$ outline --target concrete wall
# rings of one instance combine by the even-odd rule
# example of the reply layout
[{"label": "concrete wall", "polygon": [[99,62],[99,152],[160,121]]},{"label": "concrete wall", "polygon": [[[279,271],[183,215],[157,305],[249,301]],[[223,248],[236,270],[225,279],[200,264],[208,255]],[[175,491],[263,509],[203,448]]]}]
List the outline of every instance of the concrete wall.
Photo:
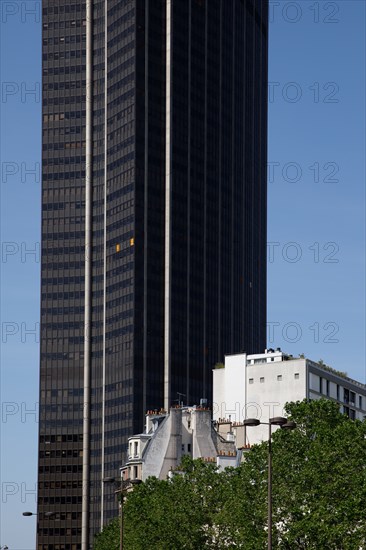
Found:
[{"label": "concrete wall", "polygon": [[182,452],[182,409],[171,409],[169,417],[170,421],[170,432],[169,441],[163,462],[160,474],[160,477],[164,479],[168,474],[169,470],[176,467],[181,462]]},{"label": "concrete wall", "polygon": [[203,457],[211,457],[216,456],[216,449],[212,439],[212,432],[211,411],[207,410],[195,410],[192,415],[193,442],[193,448],[192,446],[193,454],[192,453],[193,459]]},{"label": "concrete wall", "polygon": [[221,455],[217,456],[217,460],[216,463],[219,469],[219,471],[221,471],[229,467],[236,467],[241,463],[237,463],[237,456],[219,456]]},{"label": "concrete wall", "polygon": [[[306,396],[306,377],[307,375],[305,358],[292,360],[254,365],[247,366],[247,399],[246,414],[247,418],[256,418],[263,422],[268,422],[269,418],[280,416],[286,416],[284,409],[286,402],[291,401],[303,400]],[[246,435],[247,443],[252,444],[268,439],[268,426],[265,425],[246,429]]]},{"label": "concrete wall", "polygon": [[[152,436],[143,456],[142,479],[146,480],[150,475],[163,479],[167,477],[170,470],[176,468],[181,463],[182,455],[182,443],[185,447],[184,454],[189,454],[194,458],[216,458],[218,453],[235,453],[235,444],[218,435],[213,428],[210,410],[195,408],[183,411],[179,408],[173,408]],[[191,452],[188,453],[188,444],[190,444]],[[231,455],[230,460],[235,460]]]},{"label": "concrete wall", "polygon": [[226,453],[231,453],[235,451],[236,450],[235,439],[233,440],[235,441],[227,441],[226,438],[221,435],[211,426],[211,438],[217,453],[223,452]]},{"label": "concrete wall", "polygon": [[[183,410],[182,414],[182,455],[185,454],[192,456],[192,425],[191,412],[188,410]],[[183,450],[184,445],[184,452]]]},{"label": "concrete wall", "polygon": [[246,385],[245,370],[247,358],[246,354],[238,354],[225,357],[225,369],[215,369],[213,382],[214,386],[213,397],[213,419],[217,421],[220,417],[228,419],[230,416],[232,422],[239,422],[243,417],[243,412],[245,405],[245,387]]},{"label": "concrete wall", "polygon": [[[285,361],[274,361],[251,364],[247,364],[247,354],[239,354],[225,357],[225,368],[214,371],[214,401],[213,416],[215,420],[222,418],[231,419],[232,422],[241,422],[246,418],[256,418],[266,423],[269,418],[276,416],[284,416],[284,406],[287,401],[303,400],[307,394],[306,359],[297,359]],[[255,428],[248,428],[240,433],[243,445],[257,443],[268,437],[268,426],[259,426]]]},{"label": "concrete wall", "polygon": [[237,426],[233,425],[233,429],[235,436],[236,447],[240,448],[247,444],[246,437],[246,432],[247,428],[242,424],[238,424]]},{"label": "concrete wall", "polygon": [[220,368],[216,369],[213,369],[212,374],[213,372],[213,417],[215,420],[221,417],[221,403],[225,403],[226,397],[226,389],[225,385],[226,377],[226,368]]},{"label": "concrete wall", "polygon": [[[164,460],[167,453],[169,444],[172,427],[172,416],[168,415],[162,422],[157,430],[152,437],[144,457],[143,472],[143,481],[145,481],[148,477],[153,476],[160,478],[162,474],[162,470],[164,465]],[[169,455],[172,451],[172,447],[169,448]]]}]

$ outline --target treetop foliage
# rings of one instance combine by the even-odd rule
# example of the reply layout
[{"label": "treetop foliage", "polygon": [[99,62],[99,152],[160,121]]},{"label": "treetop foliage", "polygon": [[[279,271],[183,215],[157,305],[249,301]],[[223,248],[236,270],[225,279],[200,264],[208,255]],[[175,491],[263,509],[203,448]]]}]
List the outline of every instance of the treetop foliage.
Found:
[{"label": "treetop foliage", "polygon": [[[290,403],[286,405],[286,414],[297,423],[297,428],[291,432],[279,429],[274,432],[272,440],[273,492],[273,547],[281,549],[342,550],[359,550],[366,547],[366,422],[352,421],[340,413],[336,403],[323,399],[318,401]],[[214,464],[184,457],[181,467],[182,475],[176,474],[171,481],[150,478],[129,494],[124,506],[124,548],[128,550],[231,549],[263,550],[267,548],[267,506],[268,442],[252,447],[239,468],[232,468],[219,472]],[[95,550],[118,550],[119,527],[116,519],[96,538]]]}]

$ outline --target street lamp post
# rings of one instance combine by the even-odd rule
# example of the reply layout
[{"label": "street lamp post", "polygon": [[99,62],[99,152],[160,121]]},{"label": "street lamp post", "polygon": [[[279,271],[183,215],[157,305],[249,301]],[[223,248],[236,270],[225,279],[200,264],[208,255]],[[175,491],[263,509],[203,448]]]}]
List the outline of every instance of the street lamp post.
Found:
[{"label": "street lamp post", "polygon": [[272,426],[279,426],[283,429],[288,430],[292,430],[296,428],[296,423],[284,417],[275,417],[269,419],[269,422],[262,422],[257,419],[252,418],[244,420],[244,426],[252,427],[260,425],[268,425],[269,429],[268,442],[268,512],[268,550],[272,550],[272,477]]},{"label": "street lamp post", "polygon": [[119,511],[120,521],[120,550],[123,550],[124,544],[124,515],[123,511],[124,497],[124,493],[129,486],[132,485],[138,484],[142,482],[140,479],[136,479],[132,480],[131,479],[123,480],[122,475],[120,479],[113,477],[107,477],[103,479],[103,483],[114,483],[119,481],[120,485],[119,489],[115,491],[116,495],[120,494],[120,507]]},{"label": "street lamp post", "polygon": [[[38,513],[32,512],[30,511],[26,511],[21,514],[26,517],[35,516],[42,516],[45,518],[51,518],[55,516],[56,514],[56,512],[52,512],[50,511]],[[39,520],[37,518],[37,532],[38,530],[39,524]]]},{"label": "street lamp post", "polygon": [[[22,513],[22,515],[27,517],[32,516],[36,516],[41,514],[39,514],[28,511],[26,511]],[[42,514],[44,517],[48,517],[48,518],[52,517],[56,515],[56,512],[52,512],[48,511],[50,512],[43,512]]]}]

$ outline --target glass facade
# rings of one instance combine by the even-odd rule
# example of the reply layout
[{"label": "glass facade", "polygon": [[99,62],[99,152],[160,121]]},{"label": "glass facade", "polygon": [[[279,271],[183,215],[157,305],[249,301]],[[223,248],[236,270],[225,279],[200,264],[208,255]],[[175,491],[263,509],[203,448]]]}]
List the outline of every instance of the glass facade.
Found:
[{"label": "glass facade", "polygon": [[[124,457],[128,436],[142,430],[145,410],[162,407],[164,400],[165,279],[167,260],[165,245],[166,228],[167,50],[167,5],[170,0],[93,0],[92,38],[93,58],[93,90],[86,90],[86,0],[43,0],[43,156],[40,410],[37,550],[80,550],[81,541],[83,437],[83,406],[85,253],[92,256],[92,319],[87,331],[91,339],[90,482],[90,537],[119,512],[113,489],[102,484],[103,477],[117,476]],[[212,400],[212,368],[227,354],[243,351],[250,353],[265,349],[266,329],[266,218],[268,5],[266,0],[171,0],[170,102],[169,317],[170,394],[172,403],[182,393],[184,402],[197,403],[202,396]],[[86,93],[92,93],[93,180],[92,205],[92,250],[85,250]]]}]

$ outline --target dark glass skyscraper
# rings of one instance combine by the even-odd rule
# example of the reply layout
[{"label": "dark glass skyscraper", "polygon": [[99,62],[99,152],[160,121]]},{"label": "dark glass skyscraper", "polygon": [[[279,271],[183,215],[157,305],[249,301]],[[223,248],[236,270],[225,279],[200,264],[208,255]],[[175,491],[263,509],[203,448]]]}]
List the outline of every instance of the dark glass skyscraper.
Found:
[{"label": "dark glass skyscraper", "polygon": [[[268,0],[43,0],[43,142],[42,261],[38,550],[88,550],[95,532],[118,512],[113,491],[103,487],[102,478],[118,474],[128,436],[142,429],[145,410],[169,406],[182,392],[185,402],[197,403],[202,396],[211,399],[211,368],[227,354],[244,350],[249,354],[265,348],[266,316],[266,217]],[[56,512],[50,519],[44,512]]]}]

